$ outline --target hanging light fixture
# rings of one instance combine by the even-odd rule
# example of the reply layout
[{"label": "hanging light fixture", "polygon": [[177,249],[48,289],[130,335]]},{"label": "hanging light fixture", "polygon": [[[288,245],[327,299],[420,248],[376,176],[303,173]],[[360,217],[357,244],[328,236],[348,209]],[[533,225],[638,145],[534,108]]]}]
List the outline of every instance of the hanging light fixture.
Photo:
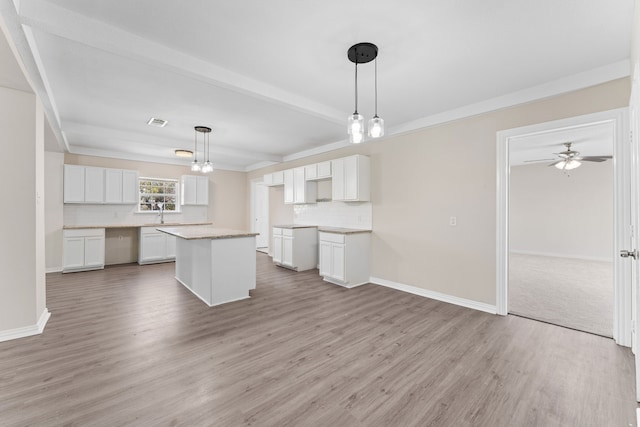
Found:
[{"label": "hanging light fixture", "polygon": [[198,163],[198,159],[197,152],[198,154],[197,139],[198,132],[197,131],[197,127],[194,129],[196,130],[195,134],[194,147],[194,159],[191,164],[191,171],[198,172],[201,170],[201,166],[199,162]]},{"label": "hanging light fixture", "polygon": [[[200,171],[204,173],[209,173],[213,171],[213,167],[210,161],[209,157],[210,149],[210,145],[209,136],[211,132],[211,128],[204,126],[195,126],[195,157],[192,163],[191,168],[192,171]],[[197,161],[197,155],[198,135],[200,132],[203,136],[203,158],[207,159],[201,164]]]},{"label": "hanging light fixture", "polygon": [[581,162],[575,159],[569,158],[563,161],[559,162],[554,165],[557,169],[564,170],[571,170],[581,166]]},{"label": "hanging light fixture", "polygon": [[378,50],[377,46],[371,43],[363,42],[351,46],[348,51],[348,59],[355,64],[355,110],[353,114],[348,117],[348,127],[349,141],[354,144],[361,143],[364,139],[364,119],[358,112],[358,64],[363,64],[375,60],[375,113],[373,118],[369,122],[368,135],[373,138],[377,138],[384,135],[384,121],[377,114],[377,59]]}]

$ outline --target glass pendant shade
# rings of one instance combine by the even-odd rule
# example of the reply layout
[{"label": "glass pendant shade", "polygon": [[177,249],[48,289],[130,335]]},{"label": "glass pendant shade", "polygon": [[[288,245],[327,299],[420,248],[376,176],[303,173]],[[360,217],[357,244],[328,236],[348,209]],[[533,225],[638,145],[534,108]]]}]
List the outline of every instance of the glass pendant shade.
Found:
[{"label": "glass pendant shade", "polygon": [[372,138],[378,138],[384,136],[384,120],[378,116],[374,116],[373,118],[369,120],[368,125],[368,135]]},{"label": "glass pendant shade", "polygon": [[202,172],[205,173],[209,173],[213,171],[213,167],[211,162],[210,161],[206,161],[203,165],[202,168]]},{"label": "glass pendant shade", "polygon": [[201,167],[198,161],[197,160],[193,160],[191,164],[191,171],[197,172],[201,170]]},{"label": "glass pendant shade", "polygon": [[348,127],[349,141],[352,143],[359,143],[363,141],[364,137],[364,121],[363,116],[355,112],[354,114],[348,117]]},{"label": "glass pendant shade", "polygon": [[571,170],[577,168],[581,166],[581,162],[571,159],[573,160],[566,160],[563,162],[556,164],[555,167],[562,170]]}]

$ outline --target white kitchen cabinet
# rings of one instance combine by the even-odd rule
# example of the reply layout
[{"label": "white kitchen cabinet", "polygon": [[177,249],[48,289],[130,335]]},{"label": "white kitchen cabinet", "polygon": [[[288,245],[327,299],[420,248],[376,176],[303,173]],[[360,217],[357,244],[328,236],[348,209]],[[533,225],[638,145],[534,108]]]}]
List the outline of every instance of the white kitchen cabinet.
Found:
[{"label": "white kitchen cabinet", "polygon": [[331,161],[332,187],[332,200],[343,201],[370,201],[370,161],[367,156],[359,155],[354,155],[347,157],[338,159]]},{"label": "white kitchen cabinet", "polygon": [[269,186],[282,186],[284,183],[284,171],[278,171],[269,174],[265,174],[263,177],[263,181],[264,185]]},{"label": "white kitchen cabinet", "polygon": [[122,186],[123,178],[122,170],[118,169],[105,169],[105,195],[104,202],[117,204],[118,203],[122,203],[123,185]]},{"label": "white kitchen cabinet", "polygon": [[284,204],[294,204],[294,173],[293,169],[290,169],[283,171],[284,196]]},{"label": "white kitchen cabinet", "polygon": [[111,169],[105,169],[105,204],[137,204],[139,201],[138,197],[139,193],[138,178],[138,172],[133,170]]},{"label": "white kitchen cabinet", "polygon": [[272,235],[273,233],[273,237],[272,258],[274,263],[279,264],[283,263],[283,245],[282,228],[273,228]]},{"label": "white kitchen cabinet", "polygon": [[139,175],[137,171],[131,170],[122,170],[122,204],[139,204]]},{"label": "white kitchen cabinet", "polygon": [[312,181],[306,181],[305,176],[305,166],[284,171],[284,204],[299,204],[316,203],[317,195],[317,184]]},{"label": "white kitchen cabinet", "polygon": [[97,167],[85,167],[85,196],[84,203],[104,203],[104,183],[105,169]]},{"label": "white kitchen cabinet", "polygon": [[331,161],[327,161],[319,163],[305,166],[305,179],[313,181],[314,180],[320,180],[327,179],[331,178]]},{"label": "white kitchen cabinet", "polygon": [[328,179],[332,177],[332,174],[331,161],[325,161],[327,162],[322,162],[317,164],[317,179]]},{"label": "white kitchen cabinet", "polygon": [[208,185],[209,181],[207,176],[185,175],[181,177],[182,186],[181,191],[181,205],[208,205]]},{"label": "white kitchen cabinet", "polygon": [[299,204],[316,203],[317,195],[317,182],[307,181],[305,175],[305,167],[299,167],[294,169],[294,203]]},{"label": "white kitchen cabinet", "polygon": [[166,262],[171,262],[175,260],[176,244],[176,237],[159,231],[154,227],[140,227],[139,233],[138,258],[138,264],[142,265],[146,264]]},{"label": "white kitchen cabinet", "polygon": [[109,204],[138,204],[138,171],[73,165],[64,165],[64,203]]},{"label": "white kitchen cabinet", "polygon": [[64,195],[63,199],[64,203],[84,203],[85,183],[85,167],[76,165],[64,165]]},{"label": "white kitchen cabinet", "polygon": [[104,228],[98,229],[81,229],[63,230],[63,272],[67,272],[91,270],[100,269],[104,268],[105,232]]},{"label": "white kitchen cabinet", "polygon": [[76,165],[64,165],[64,194],[63,199],[64,203],[104,203],[104,168],[80,166]]},{"label": "white kitchen cabinet", "polygon": [[368,283],[370,275],[370,232],[361,232],[344,234],[340,233],[331,233],[319,231],[319,272],[325,281],[349,288]]},{"label": "white kitchen cabinet", "polygon": [[273,227],[273,245],[272,252],[273,262],[281,266],[297,271],[302,271],[316,268],[318,261],[317,227],[296,226],[291,227]]}]

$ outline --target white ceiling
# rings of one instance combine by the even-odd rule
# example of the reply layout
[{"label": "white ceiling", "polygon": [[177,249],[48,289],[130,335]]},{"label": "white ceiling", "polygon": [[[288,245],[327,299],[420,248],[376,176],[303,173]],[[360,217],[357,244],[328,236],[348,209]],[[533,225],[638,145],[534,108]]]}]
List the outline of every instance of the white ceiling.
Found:
[{"label": "white ceiling", "polygon": [[[49,102],[44,102],[63,149],[75,153],[164,162],[189,162],[176,159],[172,152],[178,148],[193,149],[194,125],[213,127],[211,138],[214,166],[227,169],[247,170],[346,145],[346,117],[354,110],[353,64],[346,59],[347,49],[354,43],[366,41],[378,44],[379,115],[385,119],[388,135],[564,92],[628,75],[633,5],[634,0],[557,0],[413,1],[393,2],[378,0],[305,2],[292,0],[244,1],[91,0],[33,0],[18,2],[19,10],[8,11],[11,0],[1,0],[4,19],[23,33],[12,32],[21,55],[32,73],[37,73]],[[369,119],[373,114],[373,63],[359,66],[359,112]],[[145,123],[152,116],[170,121],[165,128],[152,128]]]}]

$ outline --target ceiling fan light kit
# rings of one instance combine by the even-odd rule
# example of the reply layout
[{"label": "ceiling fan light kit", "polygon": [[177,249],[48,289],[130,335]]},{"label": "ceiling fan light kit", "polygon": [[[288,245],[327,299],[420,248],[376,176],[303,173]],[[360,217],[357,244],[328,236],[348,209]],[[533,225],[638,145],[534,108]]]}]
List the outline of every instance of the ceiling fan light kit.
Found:
[{"label": "ceiling fan light kit", "polygon": [[596,162],[603,162],[613,157],[609,155],[589,156],[580,156],[580,153],[571,149],[572,142],[567,142],[563,143],[566,149],[565,150],[555,154],[561,158],[547,166],[553,166],[562,171],[567,171],[575,169],[581,166],[583,161]]},{"label": "ceiling fan light kit", "polygon": [[[195,157],[191,164],[191,170],[195,172],[209,173],[213,171],[213,166],[209,159],[210,144],[209,137],[211,131],[211,127],[201,126],[194,126],[195,133],[194,148]],[[204,159],[206,154],[206,160],[201,164],[197,161],[198,147],[198,135],[202,133],[203,147],[203,157]]]},{"label": "ceiling fan light kit", "polygon": [[374,117],[368,121],[368,136],[372,138],[378,138],[384,136],[384,120],[377,115],[377,59],[378,49],[376,45],[371,43],[364,42],[353,45],[349,48],[347,56],[349,60],[355,64],[355,109],[353,114],[348,117],[348,128],[349,142],[356,144],[360,143],[364,141],[364,117],[358,113],[358,64],[362,64],[374,61],[375,67],[375,106]]}]

